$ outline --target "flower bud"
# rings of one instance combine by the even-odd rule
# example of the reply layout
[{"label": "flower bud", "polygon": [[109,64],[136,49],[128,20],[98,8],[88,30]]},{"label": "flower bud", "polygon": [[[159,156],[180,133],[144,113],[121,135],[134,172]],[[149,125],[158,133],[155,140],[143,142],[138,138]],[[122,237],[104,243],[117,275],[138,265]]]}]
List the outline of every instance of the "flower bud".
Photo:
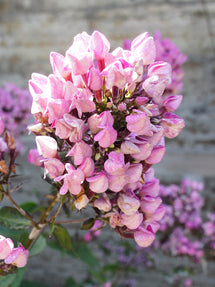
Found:
[{"label": "flower bud", "polygon": [[9,238],[5,238],[4,236],[0,235],[0,260],[2,260],[8,257],[12,251],[14,247],[14,245],[11,239]]},{"label": "flower bud", "polygon": [[105,193],[103,193],[103,197],[95,200],[93,204],[93,206],[99,209],[99,210],[103,210],[103,211],[107,212],[111,210],[111,203],[109,199]]},{"label": "flower bud", "polygon": [[46,176],[48,172],[50,177],[51,178],[55,178],[63,174],[65,167],[63,163],[58,159],[54,158],[50,158],[44,161],[45,172],[44,173],[44,179]]},{"label": "flower bud", "polygon": [[166,109],[169,112],[175,112],[173,111],[177,110],[180,105],[183,98],[183,96],[181,95],[173,95],[171,96],[170,96],[164,100],[162,104]]},{"label": "flower bud", "polygon": [[101,193],[105,192],[108,188],[108,179],[104,172],[99,172],[101,173],[98,173],[89,178],[85,179],[91,184],[89,186],[92,191],[96,193]]},{"label": "flower bud", "polygon": [[149,164],[155,164],[159,163],[162,159],[165,153],[165,146],[159,145],[157,146],[155,146],[152,151],[149,157],[145,159],[145,162]]},{"label": "flower bud", "polygon": [[43,166],[43,164],[42,160],[44,160],[44,158],[43,157],[39,155],[39,153],[37,149],[30,149],[28,155],[28,162],[36,166]]},{"label": "flower bud", "polygon": [[141,200],[140,206],[142,211],[145,213],[151,213],[149,214],[156,212],[154,211],[158,208],[162,201],[160,197],[152,197],[147,195],[147,196],[142,197]]},{"label": "flower bud", "polygon": [[143,196],[147,195],[155,197],[158,196],[160,187],[159,184],[159,180],[155,178],[150,181],[147,181],[142,187],[141,192],[140,190],[140,195]]},{"label": "flower bud", "polygon": [[120,193],[118,198],[117,203],[119,207],[125,214],[129,215],[133,214],[138,210],[140,206],[140,202],[138,198],[135,198],[122,193]]},{"label": "flower bud", "polygon": [[82,170],[85,176],[85,177],[89,177],[93,174],[95,167],[94,161],[93,161],[91,157],[87,157],[81,164],[79,167],[80,170]]},{"label": "flower bud", "polygon": [[75,201],[75,207],[79,210],[80,210],[85,207],[86,207],[89,202],[89,200],[87,196],[85,195],[87,194],[82,194],[78,195],[78,197]]},{"label": "flower bud", "polygon": [[98,69],[96,69],[93,67],[89,70],[88,75],[88,83],[87,83],[89,88],[92,90],[97,91],[101,89],[103,83],[102,78]]},{"label": "flower bud", "polygon": [[153,232],[142,227],[139,227],[138,231],[135,231],[134,234],[134,238],[137,244],[141,247],[148,247],[152,244],[155,239],[155,236]]},{"label": "flower bud", "polygon": [[130,215],[126,214],[122,214],[121,216],[121,220],[122,224],[124,224],[127,228],[132,229],[130,230],[137,229],[139,227],[143,220],[143,214],[138,212],[134,212],[136,213]]},{"label": "flower bud", "polygon": [[73,156],[74,160],[74,164],[77,165],[78,165],[82,164],[85,159],[92,156],[92,150],[91,146],[87,144],[83,141],[79,141],[81,142],[77,142],[73,147],[67,154],[66,156]]},{"label": "flower bud", "polygon": [[57,143],[55,139],[51,137],[47,136],[37,136],[36,139],[37,148],[40,155],[41,155],[45,158],[55,158],[57,155]]},{"label": "flower bud", "polygon": [[165,209],[166,210],[164,206],[164,205],[161,204],[156,210],[154,213],[147,213],[146,215],[146,219],[149,220],[160,221],[163,217],[165,213]]},{"label": "flower bud", "polygon": [[98,31],[94,31],[90,38],[90,48],[94,53],[95,58],[99,60],[104,59],[107,53],[109,52],[110,48],[110,44],[108,40],[105,35]]},{"label": "flower bud", "polygon": [[29,256],[29,251],[27,250],[20,244],[20,247],[14,248],[8,257],[5,259],[5,263],[8,264],[12,264],[18,267],[23,267],[27,264],[28,254]]},{"label": "flower bud", "polygon": [[131,115],[127,116],[126,119],[127,125],[127,129],[131,132],[135,133],[138,135],[143,135],[149,130],[150,126],[150,122],[148,117],[146,113],[138,110],[134,109]]},{"label": "flower bud", "polygon": [[131,43],[131,51],[135,53],[137,59],[139,58],[143,58],[143,63],[144,65],[148,65],[154,62],[156,55],[155,45],[154,42],[153,37],[149,36],[150,35],[146,32],[136,37]]},{"label": "flower bud", "polygon": [[170,113],[166,113],[160,123],[160,125],[164,128],[164,132],[165,136],[169,138],[173,138],[177,136],[181,131],[185,125],[184,120],[180,117],[174,114]]},{"label": "flower bud", "polygon": [[106,148],[113,144],[116,141],[117,137],[117,131],[111,126],[107,126],[99,132],[94,138],[95,141],[98,141],[100,146],[104,148]]}]

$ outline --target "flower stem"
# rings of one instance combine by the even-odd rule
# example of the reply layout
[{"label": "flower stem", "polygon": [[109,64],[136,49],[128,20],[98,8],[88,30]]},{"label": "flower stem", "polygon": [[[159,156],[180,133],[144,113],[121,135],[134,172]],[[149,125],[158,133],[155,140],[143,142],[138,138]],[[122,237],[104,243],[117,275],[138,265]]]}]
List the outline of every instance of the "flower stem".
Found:
[{"label": "flower stem", "polygon": [[27,242],[25,245],[25,248],[31,248],[40,236],[46,227],[47,227],[48,223],[47,221],[46,223],[46,219],[51,211],[53,207],[59,198],[59,194],[57,193],[54,197],[50,204],[43,215],[42,216],[37,224],[37,226],[33,228],[29,235]]},{"label": "flower stem", "polygon": [[85,219],[76,219],[78,220],[73,220],[59,221],[55,221],[56,224],[70,224],[81,223],[87,220]]}]

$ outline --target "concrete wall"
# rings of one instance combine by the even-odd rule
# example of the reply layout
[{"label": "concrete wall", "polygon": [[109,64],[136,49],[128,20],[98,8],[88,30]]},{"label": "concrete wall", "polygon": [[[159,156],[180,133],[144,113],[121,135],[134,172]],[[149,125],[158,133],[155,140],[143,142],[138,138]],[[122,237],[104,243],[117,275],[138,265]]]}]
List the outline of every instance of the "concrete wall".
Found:
[{"label": "concrete wall", "polygon": [[[177,113],[185,118],[186,126],[178,138],[167,142],[167,152],[163,161],[157,169],[157,175],[166,182],[178,181],[187,173],[204,179],[208,188],[207,195],[214,199],[215,158],[215,67],[215,0],[123,0],[119,1],[113,0],[66,0],[62,1],[56,0],[0,0],[0,84],[12,81],[23,87],[27,87],[27,82],[33,72],[48,74],[51,70],[49,63],[49,51],[56,51],[64,54],[66,50],[71,44],[75,35],[85,30],[89,33],[96,29],[104,33],[110,40],[113,48],[122,44],[124,38],[133,38],[144,31],[149,31],[152,35],[158,28],[164,37],[168,37],[179,46],[182,52],[188,55],[188,60],[184,67],[185,73],[183,93],[185,99]],[[46,252],[44,256],[33,259],[29,266],[29,276],[42,279],[45,274],[49,274],[50,279],[53,275],[53,270],[59,265],[55,262],[61,260],[58,255],[53,255],[53,263],[48,263],[50,267],[46,266],[50,254]],[[44,260],[43,269],[52,271],[41,273],[41,260]],[[29,180],[32,176],[32,172],[26,169],[26,176]],[[61,286],[61,279],[56,279],[54,286]],[[211,278],[207,286],[214,286]],[[29,146],[31,141],[27,140]]]}]

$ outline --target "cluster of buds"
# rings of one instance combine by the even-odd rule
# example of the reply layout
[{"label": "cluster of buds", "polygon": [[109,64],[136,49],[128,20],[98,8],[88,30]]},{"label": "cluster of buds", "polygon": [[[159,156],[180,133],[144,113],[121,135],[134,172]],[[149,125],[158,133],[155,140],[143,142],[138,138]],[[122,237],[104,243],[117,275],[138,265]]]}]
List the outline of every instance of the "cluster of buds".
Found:
[{"label": "cluster of buds", "polygon": [[30,108],[32,100],[29,91],[18,87],[11,83],[9,83],[4,85],[6,86],[0,88],[0,117],[3,121],[7,130],[12,134],[15,139],[16,137],[17,148],[16,146],[17,151],[22,152],[24,148],[19,140],[20,136],[26,133],[26,129],[31,117]]},{"label": "cluster of buds", "polygon": [[1,235],[0,236],[0,274],[3,272],[9,272],[7,271],[12,270],[16,267],[20,268],[25,266],[27,264],[28,254],[29,256],[29,251],[24,248],[21,244],[18,247],[14,248],[14,244],[12,240]]},{"label": "cluster of buds", "polygon": [[166,186],[160,185],[160,195],[164,201],[166,205],[166,213],[161,222],[160,230],[164,231],[168,228],[172,226],[183,224],[185,228],[190,230],[199,228],[202,224],[203,221],[201,212],[204,204],[204,200],[200,192],[203,190],[203,182],[191,181],[190,179],[186,179],[181,182],[181,186],[174,185]]},{"label": "cluster of buds", "polygon": [[[172,69],[172,82],[167,85],[165,90],[164,93],[169,95],[179,93],[181,90],[183,86],[183,81],[184,73],[182,67],[182,65],[186,62],[187,58],[187,56],[182,53],[181,52],[177,46],[168,38],[162,38],[160,31],[156,31],[154,35],[154,42],[156,50],[156,56],[155,60],[158,61],[162,61],[166,62],[170,64]],[[124,48],[128,50],[132,49],[131,48],[131,40],[127,39],[126,39],[123,44]]]},{"label": "cluster of buds", "polygon": [[[163,61],[156,61],[156,49],[154,40],[147,32],[140,35],[132,41],[130,51],[119,47],[110,53],[110,44],[108,40],[102,33],[96,31],[89,35],[85,32],[76,36],[72,45],[66,52],[65,56],[54,52],[50,53],[50,60],[54,73],[48,76],[34,73],[29,83],[30,92],[33,98],[32,110],[37,122],[28,129],[36,134],[37,151],[42,158],[42,164],[44,168],[44,177],[48,177],[58,184],[61,196],[67,194],[73,201],[75,207],[79,210],[90,204],[95,210],[97,219],[103,222],[102,226],[107,223],[122,236],[128,238],[134,238],[139,246],[144,247],[150,246],[155,238],[155,233],[159,227],[159,221],[165,212],[159,193],[159,180],[155,178],[151,166],[160,162],[165,152],[165,137],[172,138],[176,137],[184,126],[184,120],[174,113],[181,103],[182,95],[164,95],[165,88],[171,83],[171,65]],[[30,161],[38,164],[38,160],[33,151]]]},{"label": "cluster of buds", "polygon": [[203,247],[203,243],[197,238],[193,237],[191,233],[188,231],[183,229],[183,227],[175,227],[170,235],[168,240],[164,243],[162,241],[162,248],[165,252],[169,252],[173,256],[186,256],[193,260],[193,261],[197,263],[201,262],[202,259],[204,254]]},{"label": "cluster of buds", "polygon": [[164,202],[166,212],[160,223],[160,230],[162,231],[160,241],[155,243],[160,247],[166,251],[168,251],[173,255],[185,255],[190,257],[197,262],[201,261],[204,254],[203,250],[204,246],[203,242],[205,238],[197,238],[203,236],[197,232],[202,230],[205,225],[202,215],[202,209],[204,202],[201,192],[203,189],[203,183],[201,182],[193,181],[189,179],[186,179],[182,181],[180,186],[174,185],[160,187],[160,195]]}]

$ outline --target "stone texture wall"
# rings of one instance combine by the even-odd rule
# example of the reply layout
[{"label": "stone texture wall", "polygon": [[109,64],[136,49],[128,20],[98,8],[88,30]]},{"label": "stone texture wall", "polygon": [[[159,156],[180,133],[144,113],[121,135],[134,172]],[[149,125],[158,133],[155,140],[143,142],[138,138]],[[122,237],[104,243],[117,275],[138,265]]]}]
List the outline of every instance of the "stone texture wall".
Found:
[{"label": "stone texture wall", "polygon": [[[50,50],[62,53],[70,46],[75,35],[85,30],[90,33],[94,30],[100,30],[109,38],[113,49],[122,43],[124,38],[133,38],[146,30],[152,35],[158,28],[164,37],[168,37],[179,46],[182,52],[188,55],[188,60],[184,67],[185,73],[183,93],[184,99],[178,114],[184,117],[186,122],[186,127],[177,139],[167,142],[167,152],[163,161],[157,168],[157,175],[165,182],[179,181],[186,174],[203,178],[207,187],[207,196],[214,200],[215,166],[215,80],[215,0],[123,0],[119,1],[113,0],[63,0],[0,0],[0,84],[11,81],[25,88],[32,72],[47,74],[51,72],[49,61]],[[59,263],[62,259],[57,253],[53,255],[50,263],[48,250],[42,256],[32,259],[28,267],[29,275],[42,281],[46,274],[48,280],[56,275],[54,270],[58,269]],[[71,268],[66,258],[61,274],[51,286],[62,286],[62,279],[63,269],[68,274]],[[25,171],[27,179],[31,179],[33,174],[36,181],[38,174],[28,167]],[[215,285],[211,274],[208,280],[208,287]],[[29,188],[24,188],[23,197],[25,197]],[[195,286],[202,286],[198,278]],[[161,286],[155,282],[149,286]],[[31,144],[31,139],[27,139],[25,143]],[[20,159],[25,162],[26,158]]]}]

